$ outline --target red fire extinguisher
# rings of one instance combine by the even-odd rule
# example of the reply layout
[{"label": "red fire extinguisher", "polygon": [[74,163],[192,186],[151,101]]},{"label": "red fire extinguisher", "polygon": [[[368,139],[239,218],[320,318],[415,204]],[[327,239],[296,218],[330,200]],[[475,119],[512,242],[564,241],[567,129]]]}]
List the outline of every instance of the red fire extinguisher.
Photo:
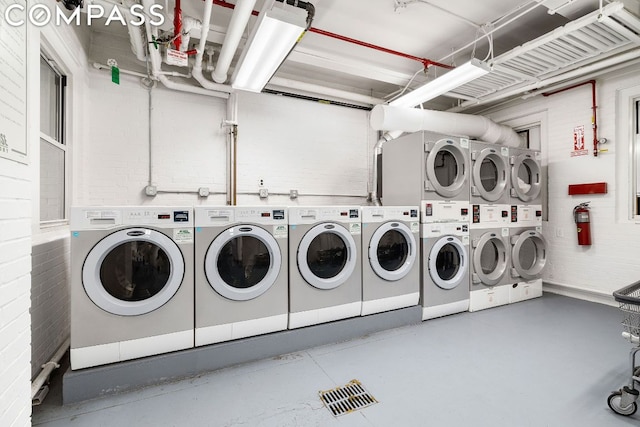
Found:
[{"label": "red fire extinguisher", "polygon": [[578,245],[591,245],[590,219],[589,202],[585,202],[574,207],[573,214],[574,212],[574,219],[576,223],[577,229]]}]

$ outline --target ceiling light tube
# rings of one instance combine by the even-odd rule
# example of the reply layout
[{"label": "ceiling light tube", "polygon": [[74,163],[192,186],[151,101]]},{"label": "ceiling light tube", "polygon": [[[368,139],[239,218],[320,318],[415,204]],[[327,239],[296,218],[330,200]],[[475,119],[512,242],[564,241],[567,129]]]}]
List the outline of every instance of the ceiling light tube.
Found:
[{"label": "ceiling light tube", "polygon": [[231,85],[235,89],[257,92],[261,91],[279,67],[305,30],[307,15],[305,10],[294,7],[288,7],[289,11],[278,6],[260,13],[257,23],[243,51],[233,76]]},{"label": "ceiling light tube", "polygon": [[488,64],[475,58],[458,67],[412,91],[390,102],[389,106],[408,107],[414,107],[427,101],[442,95],[491,72]]}]

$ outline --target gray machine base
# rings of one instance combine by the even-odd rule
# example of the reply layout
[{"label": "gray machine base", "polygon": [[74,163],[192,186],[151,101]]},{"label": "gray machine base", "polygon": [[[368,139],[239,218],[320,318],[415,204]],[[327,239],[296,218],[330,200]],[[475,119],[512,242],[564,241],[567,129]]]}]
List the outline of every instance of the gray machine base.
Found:
[{"label": "gray machine base", "polygon": [[312,326],[196,348],[114,364],[74,371],[68,369],[63,376],[63,404],[69,404],[161,383],[168,382],[243,363],[273,357],[322,345],[348,340],[372,333],[421,322],[422,312],[420,305],[392,311]]}]

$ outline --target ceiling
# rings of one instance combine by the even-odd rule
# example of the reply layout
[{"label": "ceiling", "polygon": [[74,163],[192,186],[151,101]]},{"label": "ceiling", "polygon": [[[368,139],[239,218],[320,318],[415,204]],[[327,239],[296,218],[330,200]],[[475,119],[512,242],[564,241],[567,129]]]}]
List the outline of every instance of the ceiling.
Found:
[{"label": "ceiling", "polygon": [[[599,9],[599,0],[326,0],[310,0],[316,8],[312,27],[401,53],[453,66],[463,64],[473,57],[491,62],[518,46],[522,45]],[[338,97],[328,89],[337,89],[356,95],[365,95],[382,100],[389,100],[409,85],[405,90],[409,90],[446,72],[446,68],[431,65],[426,69],[421,61],[348,42],[308,31],[275,74],[277,84],[268,84],[267,89],[364,104],[356,98]],[[216,50],[220,49],[233,11],[214,1],[211,30],[208,39]],[[182,15],[202,20],[204,3],[199,0],[182,0]],[[424,105],[428,108],[444,110],[459,106],[462,100],[451,96],[442,96]],[[94,24],[90,31],[125,37],[128,30],[119,26],[104,27]],[[287,87],[284,80],[314,84],[314,90]],[[624,0],[626,8],[636,14],[640,9],[640,0]],[[571,65],[563,64],[552,73],[556,77],[576,65],[582,66],[579,60]],[[170,11],[174,9],[174,0],[155,0]],[[628,49],[638,49],[640,38],[634,39],[631,33]],[[162,28],[172,32],[171,16]],[[539,81],[551,74],[541,74],[528,80]],[[492,39],[493,53],[489,52],[488,31]],[[257,0],[255,9],[260,10],[265,0]],[[595,62],[603,54],[599,51],[589,62]],[[524,83],[511,87],[511,92],[518,88],[528,86]],[[253,17],[250,21],[245,36],[257,18]],[[630,32],[637,34],[640,28],[635,28],[633,23]],[[492,88],[487,91],[495,92],[505,88]],[[234,5],[239,0],[226,0]],[[611,1],[604,1],[602,6],[607,6]],[[191,38],[193,44],[198,42],[197,38]],[[622,43],[614,38],[613,44]],[[237,60],[243,42],[236,55]]]}]

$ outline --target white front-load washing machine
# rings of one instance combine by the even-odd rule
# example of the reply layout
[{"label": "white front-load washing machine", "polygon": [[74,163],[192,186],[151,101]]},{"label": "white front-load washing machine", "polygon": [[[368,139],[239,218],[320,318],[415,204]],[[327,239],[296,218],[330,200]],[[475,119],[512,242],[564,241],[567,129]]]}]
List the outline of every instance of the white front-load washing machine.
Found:
[{"label": "white front-load washing machine", "polygon": [[511,273],[511,258],[510,229],[507,224],[500,228],[476,228],[472,223],[470,232],[471,248],[471,271],[470,304],[469,311],[477,311],[510,303],[509,298],[512,282]]},{"label": "white front-load washing machine", "polygon": [[289,325],[290,329],[357,316],[361,314],[362,297],[361,244],[361,208],[356,206],[319,206],[315,207],[289,207]]},{"label": "white front-load washing machine", "polygon": [[79,369],[174,351],[193,347],[194,249],[193,215],[191,207],[146,207],[75,207],[71,209],[70,229],[71,233],[71,369]]},{"label": "white front-load washing machine", "polygon": [[420,290],[419,249],[418,244],[420,227],[418,206],[393,207],[385,206],[368,206],[362,208],[362,315],[365,315],[418,305]]},{"label": "white front-load washing machine", "polygon": [[195,345],[199,346],[269,333],[286,329],[288,320],[288,232],[287,209],[283,207],[196,206],[195,211]]},{"label": "white front-load washing machine", "polygon": [[470,192],[469,181],[470,172],[469,151],[469,139],[454,137],[428,132],[416,132],[388,142],[382,148],[382,198],[384,205],[425,205],[429,207],[424,218],[425,222],[463,222],[468,220]]},{"label": "white front-load washing machine", "polygon": [[469,271],[469,223],[422,223],[421,228],[421,278],[422,284],[421,303],[423,313],[421,317],[425,320],[456,313],[468,311],[470,290]]},{"label": "white front-load washing machine", "polygon": [[511,200],[511,225],[519,227],[533,225],[540,225],[542,220],[542,197],[543,175],[540,151],[522,148],[509,148],[510,164],[510,172],[511,188],[510,192]]},{"label": "white front-load washing machine", "polygon": [[510,302],[516,302],[537,297],[542,296],[542,273],[546,265],[547,259],[547,246],[546,241],[542,233],[542,227],[538,226],[534,227],[510,227],[511,258],[512,262],[511,275],[511,280],[513,284],[511,289]]}]

